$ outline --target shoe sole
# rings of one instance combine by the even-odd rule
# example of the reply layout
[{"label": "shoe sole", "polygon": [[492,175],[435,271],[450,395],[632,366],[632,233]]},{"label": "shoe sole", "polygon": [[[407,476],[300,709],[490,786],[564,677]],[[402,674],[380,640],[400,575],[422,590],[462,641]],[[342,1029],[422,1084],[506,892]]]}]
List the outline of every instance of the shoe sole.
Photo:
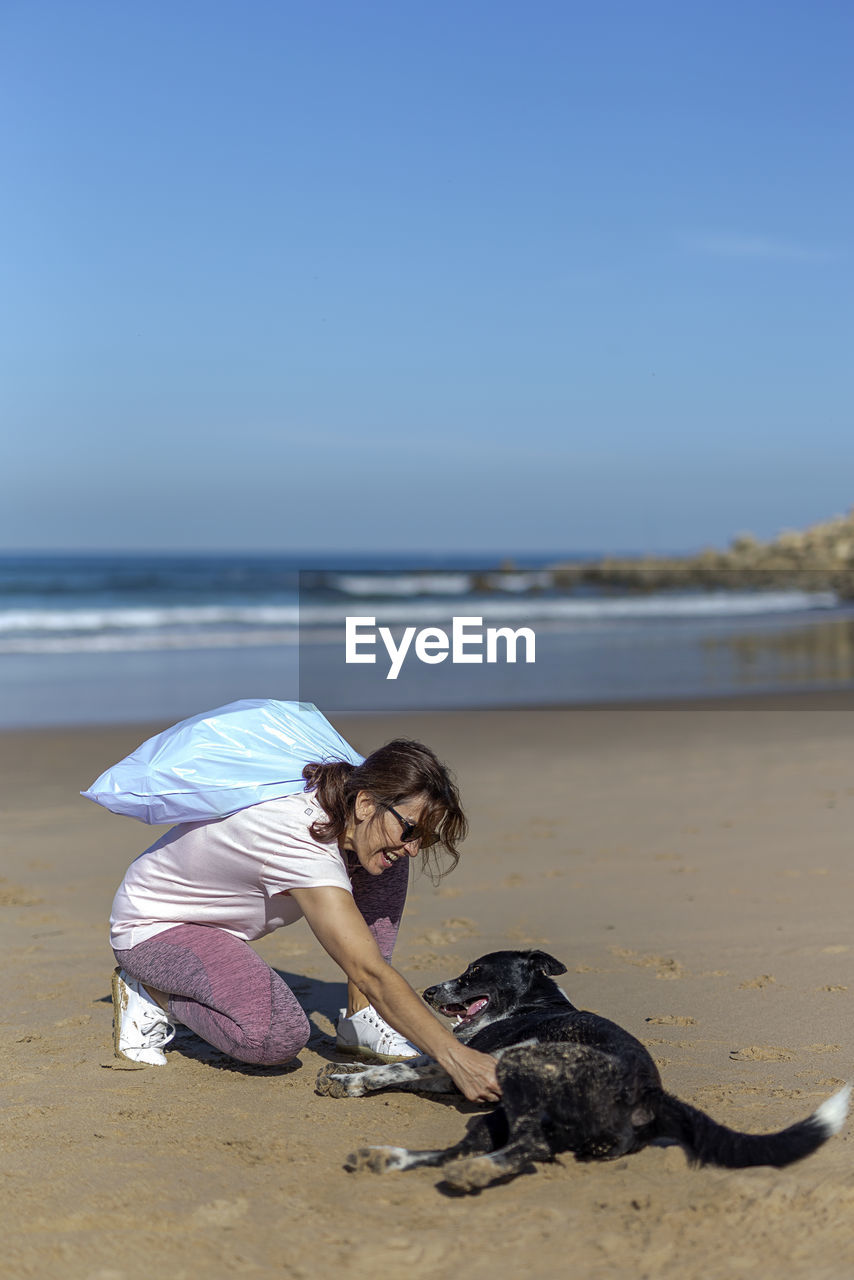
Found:
[{"label": "shoe sole", "polygon": [[114,1056],[125,1061],[134,1061],[120,1050],[119,1043],[120,1039],[121,1011],[127,1006],[123,1004],[120,986],[120,969],[116,968],[112,974],[111,985],[113,1012],[113,1038]]},{"label": "shoe sole", "polygon": [[386,1055],[371,1050],[363,1046],[356,1046],[346,1045],[336,1042],[336,1049],[338,1053],[344,1056],[357,1058],[375,1063],[390,1064],[413,1061],[420,1055]]},{"label": "shoe sole", "polygon": [[122,999],[120,969],[116,968],[112,974],[111,985],[113,1012],[113,1038],[114,1056],[120,1060],[129,1062],[138,1067],[163,1064],[157,1063],[149,1063],[142,1060],[131,1058],[120,1049],[120,1014],[126,1006]]}]

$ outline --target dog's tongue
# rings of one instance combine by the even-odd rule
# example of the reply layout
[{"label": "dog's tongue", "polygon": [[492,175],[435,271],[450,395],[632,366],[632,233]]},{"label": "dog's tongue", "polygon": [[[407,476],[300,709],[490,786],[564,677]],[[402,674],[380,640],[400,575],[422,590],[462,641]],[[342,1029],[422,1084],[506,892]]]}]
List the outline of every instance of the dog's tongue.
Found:
[{"label": "dog's tongue", "polygon": [[464,1016],[464,1020],[469,1020],[473,1018],[485,1007],[488,1002],[487,998],[480,998],[467,1007],[466,1012]]}]

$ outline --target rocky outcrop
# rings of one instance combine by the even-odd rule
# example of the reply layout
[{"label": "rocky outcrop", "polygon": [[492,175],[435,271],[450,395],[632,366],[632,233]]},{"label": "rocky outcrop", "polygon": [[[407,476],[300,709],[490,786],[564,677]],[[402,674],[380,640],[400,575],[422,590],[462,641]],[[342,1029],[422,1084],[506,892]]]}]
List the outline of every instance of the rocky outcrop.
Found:
[{"label": "rocky outcrop", "polygon": [[592,563],[572,563],[553,566],[555,586],[571,587],[584,583],[623,590],[652,591],[683,588],[730,589],[767,589],[796,588],[809,591],[832,591],[846,599],[854,599],[854,512],[800,531],[785,531],[772,541],[762,542],[746,532],[735,538],[727,550],[709,549],[688,557],[608,557]]}]

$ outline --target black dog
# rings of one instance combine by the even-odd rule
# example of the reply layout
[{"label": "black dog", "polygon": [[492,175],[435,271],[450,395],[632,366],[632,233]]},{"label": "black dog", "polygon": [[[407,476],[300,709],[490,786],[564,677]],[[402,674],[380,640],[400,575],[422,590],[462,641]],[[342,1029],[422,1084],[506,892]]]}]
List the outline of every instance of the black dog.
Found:
[{"label": "black dog", "polygon": [[[577,1010],[549,975],[567,972],[561,963],[542,951],[501,951],[479,958],[460,977],[426,990],[423,997],[437,1012],[458,1018],[454,1034],[471,1047],[500,1057],[497,1072],[502,1091],[502,1101],[491,1114],[477,1118],[463,1141],[445,1150],[415,1151],[392,1147],[363,1148],[348,1158],[346,1168],[379,1171],[448,1164],[446,1182],[456,1190],[471,1191],[522,1172],[534,1161],[548,1161],[560,1152],[571,1151],[580,1160],[612,1159],[641,1149],[659,1138],[680,1142],[691,1161],[735,1168],[766,1164],[781,1167],[810,1154],[841,1129],[847,1113],[851,1086],[844,1087],[809,1117],[776,1134],[752,1135],[732,1131],[664,1090],[657,1068],[646,1048],[623,1028],[593,1013]],[[423,1091],[455,1091],[449,1076],[435,1063],[423,1057],[409,1062],[367,1068],[328,1066],[318,1075],[317,1092],[338,1097],[355,1096],[390,1087]]]}]

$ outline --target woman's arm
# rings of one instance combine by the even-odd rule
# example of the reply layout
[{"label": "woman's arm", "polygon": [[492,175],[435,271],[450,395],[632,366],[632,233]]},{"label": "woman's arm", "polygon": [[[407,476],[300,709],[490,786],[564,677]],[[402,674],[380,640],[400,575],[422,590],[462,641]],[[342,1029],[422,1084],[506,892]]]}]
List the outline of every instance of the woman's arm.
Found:
[{"label": "woman's arm", "polygon": [[290,890],[312,931],[327,952],[393,1027],[444,1068],[464,1095],[471,1101],[496,1101],[500,1096],[493,1057],[467,1048],[443,1027],[404,978],[384,960],[368,927],[349,893],[343,889],[330,886]]}]

